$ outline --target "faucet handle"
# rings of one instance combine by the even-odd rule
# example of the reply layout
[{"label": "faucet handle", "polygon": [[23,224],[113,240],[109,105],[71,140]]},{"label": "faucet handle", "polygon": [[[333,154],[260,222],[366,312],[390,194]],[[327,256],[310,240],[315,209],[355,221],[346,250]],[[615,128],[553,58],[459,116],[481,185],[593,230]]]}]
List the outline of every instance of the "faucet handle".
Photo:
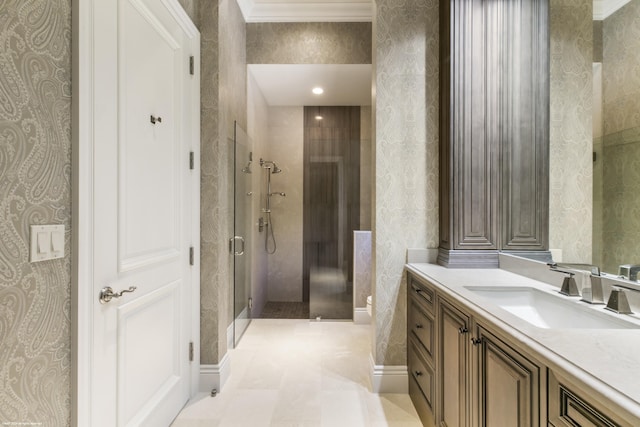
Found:
[{"label": "faucet handle", "polygon": [[564,295],[571,296],[580,296],[576,281],[572,274],[569,276],[564,278],[562,286],[559,292]]},{"label": "faucet handle", "polygon": [[620,314],[632,314],[628,300],[625,291],[622,289],[617,287],[613,287],[607,304],[606,309]]}]

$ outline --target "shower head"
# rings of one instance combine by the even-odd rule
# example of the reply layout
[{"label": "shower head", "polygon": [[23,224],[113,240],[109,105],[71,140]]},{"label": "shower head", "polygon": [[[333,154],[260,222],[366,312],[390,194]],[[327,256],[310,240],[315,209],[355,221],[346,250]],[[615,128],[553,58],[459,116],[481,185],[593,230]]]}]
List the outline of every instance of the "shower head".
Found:
[{"label": "shower head", "polygon": [[277,165],[274,161],[264,160],[261,157],[260,162],[260,166],[265,169],[268,169],[271,174],[276,174],[282,172],[282,171]]}]

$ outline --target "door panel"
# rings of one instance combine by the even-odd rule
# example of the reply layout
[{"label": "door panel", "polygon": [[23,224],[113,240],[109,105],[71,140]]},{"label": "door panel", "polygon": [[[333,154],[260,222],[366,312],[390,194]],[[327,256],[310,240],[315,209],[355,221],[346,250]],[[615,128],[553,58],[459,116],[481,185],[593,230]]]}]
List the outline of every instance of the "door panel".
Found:
[{"label": "door panel", "polygon": [[[124,7],[121,32],[120,56],[119,167],[119,203],[120,209],[119,234],[121,261],[121,270],[126,271],[154,263],[160,263],[179,256],[179,234],[181,221],[179,207],[181,202],[179,168],[181,140],[179,132],[181,101],[180,93],[181,83],[176,69],[181,58],[180,44],[169,34],[169,30],[151,14],[154,13],[138,1],[124,1]],[[157,119],[155,125],[151,121],[151,115]]]},{"label": "door panel", "polygon": [[[190,246],[198,245],[197,218],[199,196],[195,190],[198,175],[189,169],[190,150],[197,151],[197,131],[193,130],[192,105],[197,100],[198,76],[189,74],[189,56],[198,54],[199,39],[195,29],[185,24],[186,16],[175,0],[118,0],[114,2],[95,2],[95,41],[93,64],[95,71],[93,117],[95,124],[92,166],[92,278],[93,288],[90,411],[90,426],[168,426],[189,398],[191,389],[189,342],[192,338],[192,295],[197,292],[197,276],[190,265]],[[135,286],[135,290],[103,304],[97,300],[98,293],[107,286],[118,292]]]},{"label": "door panel", "polygon": [[[165,397],[180,393],[181,371],[181,357],[186,349],[180,345],[180,331],[173,325],[179,325],[183,315],[180,294],[181,281],[174,281],[152,293],[137,299],[118,308],[118,364],[120,368],[118,374],[118,406],[122,407],[120,425],[137,425],[144,422],[150,416],[149,412],[162,403],[171,405],[172,398],[165,402]],[[180,411],[181,404],[173,408]]]}]

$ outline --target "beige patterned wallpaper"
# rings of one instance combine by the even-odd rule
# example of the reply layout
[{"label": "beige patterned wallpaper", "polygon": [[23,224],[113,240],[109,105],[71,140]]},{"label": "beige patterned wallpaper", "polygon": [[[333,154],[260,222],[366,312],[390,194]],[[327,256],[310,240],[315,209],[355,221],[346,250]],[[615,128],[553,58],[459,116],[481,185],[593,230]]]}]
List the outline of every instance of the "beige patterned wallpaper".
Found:
[{"label": "beige patterned wallpaper", "polygon": [[565,262],[591,262],[592,252],[592,115],[593,90],[592,69],[593,42],[592,0],[550,0],[550,46],[551,50],[550,89],[550,181],[549,244],[551,249],[561,249]]},{"label": "beige patterned wallpaper", "polygon": [[222,0],[216,5],[199,1],[198,13],[201,35],[201,319],[201,364],[217,364],[227,352],[227,329],[233,320],[232,289],[232,259],[228,250],[228,240],[233,234],[233,219],[232,169],[229,164],[233,148],[232,140],[234,119],[238,121],[242,128],[246,130],[246,87],[245,24],[236,0]]},{"label": "beige patterned wallpaper", "polygon": [[603,199],[603,243],[603,267],[605,271],[616,273],[620,264],[640,263],[640,84],[640,39],[637,34],[640,29],[640,0],[633,0],[606,19],[603,24],[603,108],[604,112]]},{"label": "beige patterned wallpaper", "polygon": [[374,362],[379,365],[406,365],[406,281],[403,272],[406,249],[411,247],[438,248],[438,100],[439,16],[437,0],[377,0],[374,27],[374,60],[376,93],[375,146],[375,185],[373,229],[374,259],[374,297],[375,311]]},{"label": "beige patterned wallpaper", "polygon": [[[54,427],[69,425],[70,411],[70,244],[71,102],[71,0],[0,0],[0,307],[0,422],[31,423]],[[64,224],[66,228],[66,251],[64,259],[29,264],[29,226],[33,224]]]},{"label": "beige patterned wallpaper", "polygon": [[247,59],[249,64],[307,64],[314,63],[337,64],[371,64],[371,23],[361,23],[316,22],[318,23],[251,23],[247,25]]}]

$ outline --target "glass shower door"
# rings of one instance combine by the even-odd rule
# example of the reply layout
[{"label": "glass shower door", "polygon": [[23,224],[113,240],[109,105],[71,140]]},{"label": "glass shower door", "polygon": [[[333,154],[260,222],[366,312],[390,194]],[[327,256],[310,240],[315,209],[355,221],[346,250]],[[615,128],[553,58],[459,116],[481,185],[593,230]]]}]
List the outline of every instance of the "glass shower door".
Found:
[{"label": "glass shower door", "polygon": [[233,242],[234,260],[234,347],[238,343],[250,322],[251,316],[250,298],[251,294],[251,255],[250,250],[251,246],[251,208],[253,192],[251,186],[252,161],[248,137],[243,129],[235,122],[234,137],[234,234]]}]

